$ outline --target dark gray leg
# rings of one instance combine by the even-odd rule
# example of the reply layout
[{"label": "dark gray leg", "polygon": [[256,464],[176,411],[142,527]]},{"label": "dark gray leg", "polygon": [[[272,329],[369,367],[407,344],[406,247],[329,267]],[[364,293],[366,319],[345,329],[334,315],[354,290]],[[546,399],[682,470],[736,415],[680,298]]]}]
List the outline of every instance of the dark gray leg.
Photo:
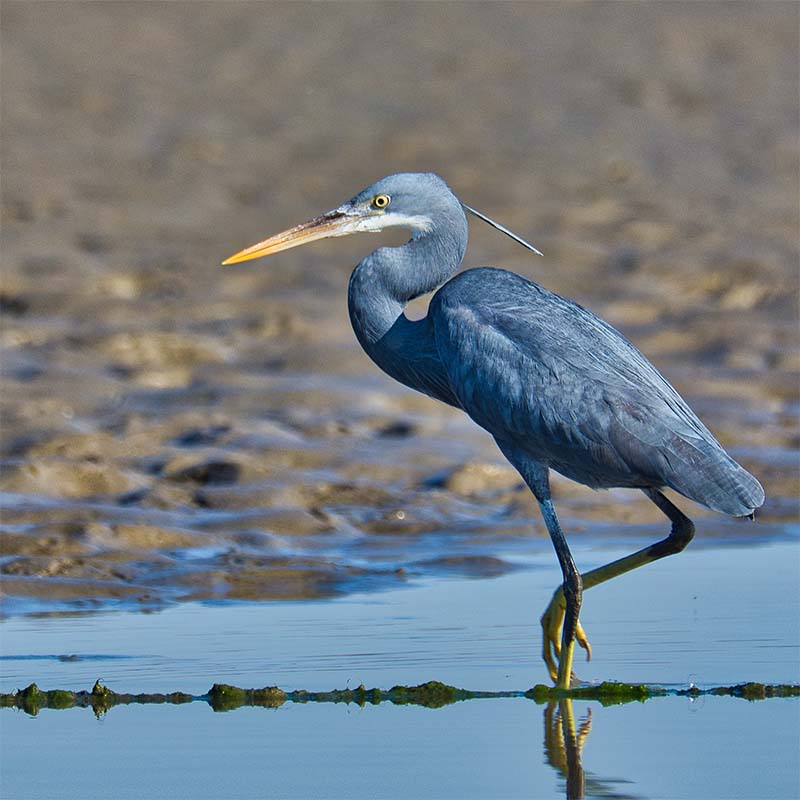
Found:
[{"label": "dark gray leg", "polygon": [[566,605],[562,633],[561,650],[556,688],[567,689],[570,685],[575,636],[577,631],[582,598],[583,581],[576,567],[554,509],[551,499],[539,499],[540,509],[555,549],[561,567],[563,578],[562,589]]},{"label": "dark gray leg", "polygon": [[[561,647],[556,682],[557,688],[568,689],[570,685],[574,647],[576,633],[584,646],[585,639],[579,625],[579,616],[582,598],[582,579],[572,557],[552,503],[548,469],[506,442],[498,441],[498,445],[503,453],[519,472],[538,501],[542,515],[558,558],[563,578],[562,590],[565,601],[565,612],[561,638]],[[544,657],[552,676],[555,672],[555,665],[549,647],[549,640],[545,638]]]},{"label": "dark gray leg", "polygon": [[[657,489],[643,489],[644,494],[670,519],[672,524],[670,533],[666,538],[629,555],[608,564],[586,572],[582,576],[582,589],[588,589],[648,563],[682,551],[692,539],[694,532],[694,526],[690,519],[684,514]],[[542,617],[544,636],[543,657],[553,677],[556,673],[554,653],[559,656],[556,643],[563,616],[565,629],[569,622],[569,602],[566,595],[566,581],[564,587],[556,591]],[[587,658],[591,657],[591,648],[579,623],[575,632],[578,643],[587,651]],[[560,686],[562,676],[559,664],[558,678]],[[562,632],[562,651],[565,639]]]}]

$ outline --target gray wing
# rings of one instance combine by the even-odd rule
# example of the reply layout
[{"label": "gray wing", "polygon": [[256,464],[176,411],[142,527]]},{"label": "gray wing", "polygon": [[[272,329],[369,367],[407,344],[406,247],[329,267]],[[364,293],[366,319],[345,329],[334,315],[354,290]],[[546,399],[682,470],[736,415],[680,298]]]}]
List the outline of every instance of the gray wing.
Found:
[{"label": "gray wing", "polygon": [[584,309],[515,274],[490,268],[464,272],[444,286],[433,299],[430,312],[437,349],[459,403],[475,421],[499,439],[510,442],[534,459],[575,480],[594,487],[627,486],[668,486],[714,509],[733,514],[748,514],[763,501],[763,491],[757,481],[733,461],[674,389],[632,344],[606,323]]}]

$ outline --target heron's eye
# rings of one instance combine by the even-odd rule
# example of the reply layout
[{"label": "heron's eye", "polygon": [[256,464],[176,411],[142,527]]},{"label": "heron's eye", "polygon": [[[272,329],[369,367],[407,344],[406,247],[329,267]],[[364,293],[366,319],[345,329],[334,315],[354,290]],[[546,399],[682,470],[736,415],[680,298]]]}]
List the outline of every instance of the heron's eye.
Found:
[{"label": "heron's eye", "polygon": [[373,197],[370,204],[372,208],[379,210],[383,210],[390,204],[391,200],[390,196],[383,194],[379,194]]}]

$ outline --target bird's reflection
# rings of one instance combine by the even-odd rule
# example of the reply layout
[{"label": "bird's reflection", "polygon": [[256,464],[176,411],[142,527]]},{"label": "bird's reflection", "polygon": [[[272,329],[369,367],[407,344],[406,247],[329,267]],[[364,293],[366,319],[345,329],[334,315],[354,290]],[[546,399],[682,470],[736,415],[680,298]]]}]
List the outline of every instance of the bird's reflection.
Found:
[{"label": "bird's reflection", "polygon": [[604,780],[585,773],[581,761],[581,753],[592,726],[592,711],[588,705],[584,717],[577,726],[571,698],[549,701],[544,711],[544,743],[545,755],[549,764],[564,776],[566,783],[566,800],[582,800],[587,797],[594,798],[612,798],[616,800],[633,800],[633,795],[620,793],[614,786],[620,780]]},{"label": "bird's reflection", "polygon": [[548,762],[556,769],[563,774],[566,780],[566,800],[582,800],[585,796],[585,774],[581,764],[581,754],[582,748],[591,728],[591,708],[587,708],[586,716],[577,730],[571,699],[550,700],[544,712],[544,738],[545,752]]}]

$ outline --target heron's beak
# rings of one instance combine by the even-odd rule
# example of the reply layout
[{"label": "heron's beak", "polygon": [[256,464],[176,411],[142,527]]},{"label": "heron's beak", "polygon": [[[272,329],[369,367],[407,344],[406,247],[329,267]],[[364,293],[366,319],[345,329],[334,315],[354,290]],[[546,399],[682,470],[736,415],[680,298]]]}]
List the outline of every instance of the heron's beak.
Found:
[{"label": "heron's beak", "polygon": [[249,247],[235,254],[223,261],[221,265],[230,265],[269,255],[325,238],[347,235],[358,231],[354,224],[360,217],[345,212],[343,209],[336,209],[313,219],[282,232]]}]

